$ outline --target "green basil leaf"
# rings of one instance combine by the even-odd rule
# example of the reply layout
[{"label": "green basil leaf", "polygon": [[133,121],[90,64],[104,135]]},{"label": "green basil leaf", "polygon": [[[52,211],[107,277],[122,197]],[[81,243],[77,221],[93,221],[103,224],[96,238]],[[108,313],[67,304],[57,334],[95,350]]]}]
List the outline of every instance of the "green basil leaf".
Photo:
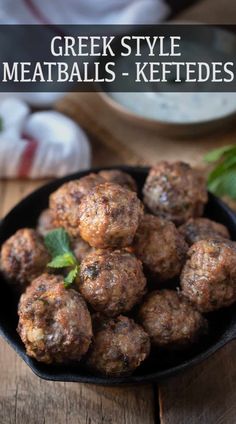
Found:
[{"label": "green basil leaf", "polygon": [[235,180],[236,170],[233,166],[232,168],[227,170],[219,176],[208,183],[208,190],[215,194],[221,196],[227,195],[234,198],[235,184]]},{"label": "green basil leaf", "polygon": [[228,157],[224,160],[224,161],[220,163],[209,173],[208,178],[208,184],[210,184],[216,179],[225,173],[225,171],[226,171],[234,166],[236,166],[236,155]]},{"label": "green basil leaf", "polygon": [[226,195],[232,198],[232,199],[236,199],[236,168],[232,166],[232,168],[225,171],[225,173],[211,182],[208,187],[210,191],[217,195],[222,196]]},{"label": "green basil leaf", "polygon": [[204,160],[210,163],[213,162],[215,162],[221,159],[223,156],[228,155],[235,155],[236,153],[236,145],[227,145],[229,146],[224,146],[222,147],[209,152],[209,153],[204,156]]}]

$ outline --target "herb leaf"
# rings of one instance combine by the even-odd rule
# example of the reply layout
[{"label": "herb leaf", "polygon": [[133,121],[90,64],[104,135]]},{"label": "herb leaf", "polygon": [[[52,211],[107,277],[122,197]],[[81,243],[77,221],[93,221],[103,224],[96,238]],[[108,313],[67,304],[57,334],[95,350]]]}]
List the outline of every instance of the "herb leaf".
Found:
[{"label": "herb leaf", "polygon": [[215,166],[209,174],[208,177],[208,189],[213,193],[222,196],[226,195],[232,198],[232,199],[236,199],[236,145],[229,146],[225,146],[221,148],[215,150],[211,152],[205,156],[205,160],[209,162],[216,162]]},{"label": "herb leaf", "polygon": [[236,145],[227,145],[229,146],[224,146],[209,152],[209,153],[205,155],[204,160],[209,163],[218,161],[221,157],[228,154],[228,153],[232,154],[232,150],[236,152]]},{"label": "herb leaf", "polygon": [[62,228],[58,228],[56,229],[51,231],[44,237],[45,244],[49,252],[52,256],[53,257],[57,256],[62,255],[65,253],[70,252],[70,246],[69,237],[66,231]]},{"label": "herb leaf", "polygon": [[53,258],[51,262],[49,262],[47,266],[53,268],[60,268],[67,267],[71,266],[76,265],[76,261],[74,257],[71,253],[64,253],[66,254],[56,256]]},{"label": "herb leaf", "polygon": [[219,177],[212,181],[208,186],[209,190],[214,193],[220,196],[228,195],[231,199],[236,199],[236,169],[230,169],[225,172]]},{"label": "herb leaf", "polygon": [[64,279],[64,283],[65,287],[69,287],[74,281],[78,274],[79,268],[78,264],[76,267],[72,269]]},{"label": "herb leaf", "polygon": [[52,259],[47,266],[53,268],[57,269],[70,267],[71,269],[66,277],[65,276],[64,282],[65,288],[72,284],[78,273],[79,268],[79,264],[74,254],[70,248],[70,242],[69,237],[66,231],[62,228],[58,228],[51,231],[45,236],[44,241],[47,248],[49,252],[52,257]]},{"label": "herb leaf", "polygon": [[226,172],[230,169],[235,167],[236,165],[236,155],[231,157],[230,156],[225,159],[225,160],[221,162],[209,173],[208,178],[208,183],[210,183],[216,179],[220,177]]}]

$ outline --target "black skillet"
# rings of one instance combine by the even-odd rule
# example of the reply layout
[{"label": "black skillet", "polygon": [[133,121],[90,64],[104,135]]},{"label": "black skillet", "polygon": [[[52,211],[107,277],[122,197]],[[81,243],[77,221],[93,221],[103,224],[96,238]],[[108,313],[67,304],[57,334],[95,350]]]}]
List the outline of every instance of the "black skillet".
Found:
[{"label": "black skillet", "polygon": [[[16,331],[17,321],[17,296],[13,294],[3,277],[1,275],[0,310],[0,333],[32,370],[35,374],[44,379],[55,381],[79,382],[106,385],[115,385],[143,383],[159,380],[173,375],[201,362],[236,337],[236,305],[216,312],[209,315],[209,334],[194,348],[185,352],[172,354],[163,354],[159,352],[153,352],[150,358],[131,376],[118,378],[98,377],[89,372],[83,363],[76,365],[48,365],[35,361],[27,356],[23,345]],[[35,227],[39,213],[48,206],[48,195],[65,182],[85,175],[92,170],[77,173],[54,181],[37,190],[28,196],[15,207],[11,211],[3,220],[0,225],[0,245],[17,230],[22,227]],[[232,239],[236,241],[236,216],[224,203],[213,195],[209,195],[209,200],[205,212],[206,216],[222,223],[227,226],[231,234]],[[148,171],[148,168],[139,168],[123,166],[117,168],[124,170],[131,174],[137,182],[140,193]],[[93,169],[96,173],[99,169]]]}]

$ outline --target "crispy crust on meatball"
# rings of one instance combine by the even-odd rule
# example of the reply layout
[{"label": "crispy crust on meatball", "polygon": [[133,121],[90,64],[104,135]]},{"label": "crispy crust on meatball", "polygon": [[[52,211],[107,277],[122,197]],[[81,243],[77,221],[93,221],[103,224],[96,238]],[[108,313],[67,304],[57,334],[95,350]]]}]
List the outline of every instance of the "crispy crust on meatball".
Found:
[{"label": "crispy crust on meatball", "polygon": [[105,315],[110,316],[115,316],[128,311],[132,309],[134,305],[140,302],[145,292],[146,284],[146,280],[142,270],[142,264],[134,255],[124,250],[108,251],[99,250],[91,253],[85,257],[81,264],[80,270],[79,289],[85,299],[96,311],[101,312]]},{"label": "crispy crust on meatball", "polygon": [[86,257],[86,255],[93,251],[93,248],[86,242],[80,237],[75,238],[71,239],[71,247],[73,251],[75,256],[79,263]]},{"label": "crispy crust on meatball", "polygon": [[88,194],[93,187],[104,182],[104,180],[101,176],[92,173],[88,175],[77,180],[73,180],[69,182],[64,184],[60,187],[55,192],[50,195],[49,204],[56,227],[63,227],[68,232],[70,236],[75,237],[79,237],[79,232],[78,228],[79,224],[79,214],[78,207],[81,200],[86,194]]},{"label": "crispy crust on meatball", "polygon": [[51,231],[56,228],[56,226],[54,222],[52,213],[50,209],[49,208],[42,211],[38,219],[37,227],[36,229],[39,234],[44,237],[46,235]]},{"label": "crispy crust on meatball", "polygon": [[190,218],[186,223],[179,227],[179,231],[180,233],[188,244],[190,246],[196,242],[202,240],[211,238],[216,239],[230,239],[230,235],[228,229],[223,225],[219,223],[206,218]]},{"label": "crispy crust on meatball", "polygon": [[26,293],[22,295],[19,304],[18,312],[19,316],[18,332],[26,348],[27,354],[41,362],[49,363],[58,362],[79,361],[87,351],[91,342],[92,336],[92,326],[90,314],[84,301],[78,292],[72,289],[65,289],[62,276],[43,274],[32,282],[31,286],[27,288]]},{"label": "crispy crust on meatball", "polygon": [[183,294],[202,312],[209,312],[220,308],[229,306],[236,301],[236,244],[229,241],[209,239],[210,240],[202,240],[192,245],[188,253],[189,258],[182,270],[180,282]]},{"label": "crispy crust on meatball", "polygon": [[207,192],[204,180],[198,171],[192,168],[188,164],[181,162],[170,163],[165,161],[161,161],[154,167],[150,171],[143,188],[144,202],[153,214],[157,215],[172,221],[179,225],[185,222],[192,217],[198,217],[202,215],[204,206],[208,199]]},{"label": "crispy crust on meatball", "polygon": [[131,244],[143,213],[143,206],[135,193],[116,184],[110,183],[104,183],[93,188],[88,195],[83,197],[79,206],[79,229],[81,237],[93,247],[99,248],[120,247],[125,247]]},{"label": "crispy crust on meatball", "polygon": [[188,247],[183,238],[179,233],[174,224],[170,221],[151,215],[145,214],[139,226],[135,236],[133,245],[134,251],[137,256],[142,262],[145,267],[153,274],[156,276],[159,281],[165,281],[179,275],[180,273],[186,257]]},{"label": "crispy crust on meatball", "polygon": [[50,257],[41,238],[35,230],[27,228],[24,228],[19,230],[2,245],[1,254],[1,269],[7,279],[12,283],[18,284],[18,287],[22,289],[36,277],[45,271],[48,261],[49,263]]},{"label": "crispy crust on meatball", "polygon": [[121,185],[121,186],[131,190],[137,192],[137,186],[136,182],[132,176],[125,172],[120,170],[103,170],[99,172],[99,175],[103,178],[108,182],[116,183],[117,184]]},{"label": "crispy crust on meatball", "polygon": [[115,377],[129,374],[139,367],[149,354],[150,350],[150,344],[149,337],[142,327],[137,324],[131,319],[120,315],[119,317],[105,321],[101,327],[96,331],[91,349],[89,353],[87,363],[90,369],[100,374]]},{"label": "crispy crust on meatball", "polygon": [[174,349],[178,349],[183,348],[197,341],[202,333],[205,333],[207,329],[207,322],[199,312],[178,292],[170,290],[164,290],[160,291],[155,291],[150,293],[140,308],[139,313],[139,321],[149,335],[153,344],[161,348]]}]

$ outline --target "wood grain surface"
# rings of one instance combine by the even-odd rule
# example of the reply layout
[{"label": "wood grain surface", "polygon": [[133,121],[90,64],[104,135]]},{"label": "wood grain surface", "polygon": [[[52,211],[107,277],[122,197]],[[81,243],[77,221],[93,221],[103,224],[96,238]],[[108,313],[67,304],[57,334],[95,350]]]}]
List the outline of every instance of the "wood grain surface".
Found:
[{"label": "wood grain surface", "polygon": [[236,368],[235,364],[236,342],[234,341],[205,362],[188,371],[182,375],[172,378],[159,386],[160,415],[162,424],[191,424],[195,423],[218,424],[234,424],[236,421]]},{"label": "wood grain surface", "polygon": [[15,423],[20,424],[68,424],[72,423],[85,424],[94,424],[101,423],[108,424],[115,423],[140,424],[145,423],[150,424],[154,424],[153,392],[151,387],[147,386],[132,388],[106,388],[83,384],[46,382],[34,376],[25,364],[20,360],[9,346],[1,340],[0,345],[0,359],[1,373],[0,396],[0,420],[1,424],[11,424]]}]

